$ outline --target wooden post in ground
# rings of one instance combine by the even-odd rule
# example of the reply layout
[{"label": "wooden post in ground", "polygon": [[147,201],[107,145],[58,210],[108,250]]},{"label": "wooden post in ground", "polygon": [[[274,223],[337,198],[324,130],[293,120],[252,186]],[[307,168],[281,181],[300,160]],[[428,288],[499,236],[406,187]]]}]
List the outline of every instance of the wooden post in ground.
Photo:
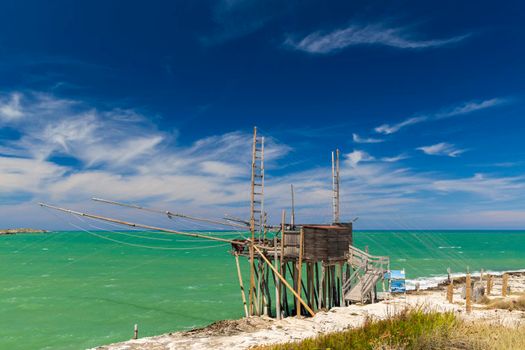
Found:
[{"label": "wooden post in ground", "polygon": [[471,286],[472,288],[471,281],[471,277],[470,273],[467,273],[466,278],[466,294],[465,292],[466,298],[466,312],[469,313],[472,311],[472,301],[471,294],[472,296]]},{"label": "wooden post in ground", "polygon": [[508,286],[508,281],[509,275],[506,273],[504,273],[502,277],[502,296],[505,297],[507,296]]},{"label": "wooden post in ground", "polygon": [[447,287],[447,299],[449,303],[453,303],[453,280],[451,279],[448,284]]},{"label": "wooden post in ground", "polygon": [[246,317],[249,317],[249,313],[246,301],[246,298],[243,284],[241,271],[239,262],[239,258],[238,253],[235,253],[235,257],[237,269],[238,277],[239,280],[241,293],[243,305]]},{"label": "wooden post in ground", "polygon": [[488,274],[487,276],[486,293],[487,296],[491,294],[492,288],[492,283],[493,283],[492,279],[492,275]]},{"label": "wooden post in ground", "polygon": [[133,339],[138,339],[138,324],[135,324],[134,327],[134,332]]}]

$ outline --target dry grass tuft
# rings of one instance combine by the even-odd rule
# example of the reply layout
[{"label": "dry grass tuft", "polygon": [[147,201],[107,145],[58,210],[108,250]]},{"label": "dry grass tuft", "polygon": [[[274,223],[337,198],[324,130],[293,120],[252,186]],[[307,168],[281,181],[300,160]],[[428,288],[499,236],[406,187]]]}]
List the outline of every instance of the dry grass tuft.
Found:
[{"label": "dry grass tuft", "polygon": [[502,309],[512,311],[517,310],[521,311],[525,311],[525,296],[521,296],[518,298],[511,299],[507,298],[502,298],[492,299],[484,298],[483,303],[487,305],[486,307],[490,309]]},{"label": "dry grass tuft", "polygon": [[390,350],[396,349],[417,350],[460,349],[464,350],[507,349],[525,349],[525,328],[511,328],[479,322],[468,322],[458,319],[453,313],[425,312],[422,308],[407,310],[388,319],[378,321],[368,320],[363,327],[344,331],[327,334],[297,342],[266,346],[255,348],[261,350],[293,350],[322,349],[341,350],[345,349]]}]

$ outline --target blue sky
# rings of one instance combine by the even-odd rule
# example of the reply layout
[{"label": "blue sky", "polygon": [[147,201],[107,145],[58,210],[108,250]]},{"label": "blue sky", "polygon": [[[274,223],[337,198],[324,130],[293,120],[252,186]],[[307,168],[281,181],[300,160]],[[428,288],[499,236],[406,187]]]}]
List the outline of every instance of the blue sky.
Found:
[{"label": "blue sky", "polygon": [[81,1],[4,1],[0,6],[0,226],[32,226],[68,228],[35,204],[42,200],[105,214],[108,209],[91,203],[89,197],[98,196],[215,217],[227,213],[246,217],[249,189],[250,133],[255,124],[267,138],[267,207],[272,221],[279,221],[279,211],[289,203],[289,184],[297,188],[298,219],[310,222],[330,221],[330,151],[338,147],[342,152],[342,217],[347,220],[359,215],[358,228],[399,229],[464,228],[521,228],[525,227],[524,54],[524,2],[449,1],[441,2],[402,1],[389,3],[369,1],[347,2],[226,0],[222,1]]}]

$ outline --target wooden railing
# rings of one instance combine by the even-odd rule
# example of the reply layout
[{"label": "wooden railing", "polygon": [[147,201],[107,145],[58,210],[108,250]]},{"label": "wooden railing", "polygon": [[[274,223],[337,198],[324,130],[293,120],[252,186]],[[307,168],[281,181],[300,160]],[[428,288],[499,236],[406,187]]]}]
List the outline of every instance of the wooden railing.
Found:
[{"label": "wooden railing", "polygon": [[348,261],[354,270],[351,276],[344,282],[343,287],[344,296],[354,288],[359,287],[360,291],[361,301],[370,293],[375,284],[389,269],[390,260],[389,257],[383,256],[374,256],[353,246],[349,245]]}]

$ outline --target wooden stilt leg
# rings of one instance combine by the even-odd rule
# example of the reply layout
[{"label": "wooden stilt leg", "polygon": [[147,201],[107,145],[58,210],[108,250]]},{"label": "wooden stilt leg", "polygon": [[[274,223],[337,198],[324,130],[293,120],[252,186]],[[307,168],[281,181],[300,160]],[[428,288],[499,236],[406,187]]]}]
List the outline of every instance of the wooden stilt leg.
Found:
[{"label": "wooden stilt leg", "polygon": [[[283,288],[282,287],[282,292],[283,298],[282,296],[284,308],[286,313],[286,316],[290,316],[290,310],[288,301],[288,297],[287,290]],[[285,261],[283,266],[282,267],[282,275],[286,280],[287,268],[287,262]]]},{"label": "wooden stilt leg", "polygon": [[[281,319],[281,308],[280,287],[280,282],[274,273],[275,294],[276,314],[276,319]],[[277,241],[277,237],[275,235],[274,240],[274,262],[276,269],[280,266],[278,259]]]},{"label": "wooden stilt leg", "polygon": [[250,316],[249,315],[248,307],[247,306],[245,293],[243,284],[240,266],[239,261],[239,257],[237,252],[235,255],[238,277],[240,285],[242,300],[246,317]]},{"label": "wooden stilt leg", "polygon": [[[304,232],[302,228],[300,230],[300,239],[299,252],[299,256],[297,266],[297,281],[298,279],[297,292],[300,298],[301,294],[302,280],[302,268],[303,250],[304,236]],[[297,305],[297,316],[301,316],[301,306],[298,302]]]}]

